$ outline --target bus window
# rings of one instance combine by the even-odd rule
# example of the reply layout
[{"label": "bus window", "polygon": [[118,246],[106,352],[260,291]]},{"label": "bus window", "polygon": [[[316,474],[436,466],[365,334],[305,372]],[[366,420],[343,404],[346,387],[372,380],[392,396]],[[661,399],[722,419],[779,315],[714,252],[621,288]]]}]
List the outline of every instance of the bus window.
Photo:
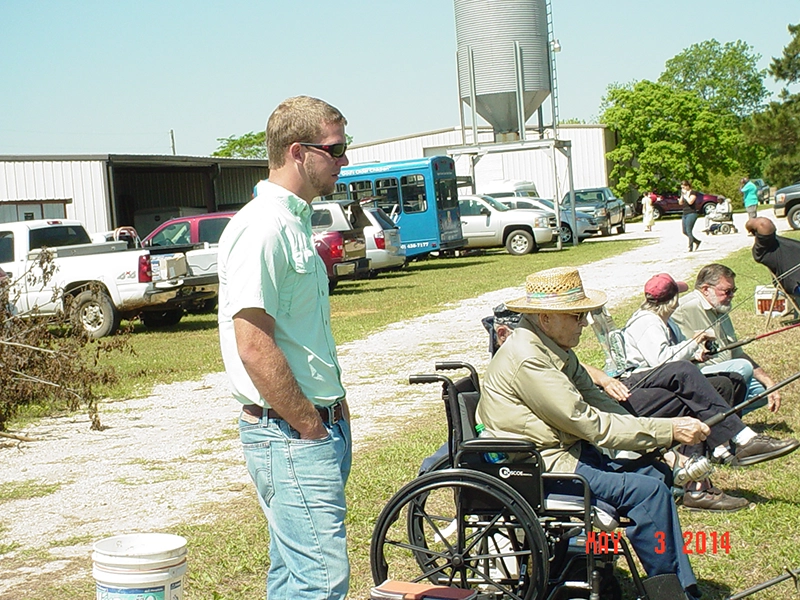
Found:
[{"label": "bus window", "polygon": [[436,189],[438,209],[441,210],[449,210],[457,207],[458,203],[456,181],[452,179],[437,179],[436,184]]},{"label": "bus window", "polygon": [[398,214],[399,210],[399,203],[398,180],[394,178],[375,179],[376,193],[377,197],[375,205],[380,208],[388,215],[394,216]]},{"label": "bus window", "polygon": [[425,212],[427,209],[427,201],[425,189],[425,179],[423,174],[415,174],[401,177],[401,191],[404,213],[414,213]]},{"label": "bus window", "polygon": [[334,201],[347,199],[347,185],[343,183],[336,183],[335,191],[331,194],[324,196],[323,199],[327,201]]},{"label": "bus window", "polygon": [[350,190],[351,198],[358,201],[364,198],[369,198],[373,196],[372,183],[370,180],[364,180],[362,181],[355,181],[350,183]]}]

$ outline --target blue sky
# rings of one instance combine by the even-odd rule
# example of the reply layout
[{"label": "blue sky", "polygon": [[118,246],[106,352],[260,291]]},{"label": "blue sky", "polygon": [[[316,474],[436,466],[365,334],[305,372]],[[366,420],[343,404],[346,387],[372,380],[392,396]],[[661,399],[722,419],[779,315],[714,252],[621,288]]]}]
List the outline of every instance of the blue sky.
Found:
[{"label": "blue sky", "polygon": [[[339,107],[349,119],[348,133],[359,143],[458,125],[454,14],[452,0],[247,1],[243,0],[0,0],[0,154],[171,153],[169,131],[174,130],[178,154],[210,154],[217,146],[216,139],[262,129],[270,112],[285,97],[300,94],[316,95]],[[562,118],[594,119],[608,83],[658,78],[667,60],[693,43],[713,38],[725,42],[743,39],[762,57],[760,65],[765,68],[790,40],[786,24],[800,22],[798,0],[670,0],[553,0],[555,34],[564,49],[557,56],[560,111]],[[776,83],[767,78],[767,88],[778,91]]]}]

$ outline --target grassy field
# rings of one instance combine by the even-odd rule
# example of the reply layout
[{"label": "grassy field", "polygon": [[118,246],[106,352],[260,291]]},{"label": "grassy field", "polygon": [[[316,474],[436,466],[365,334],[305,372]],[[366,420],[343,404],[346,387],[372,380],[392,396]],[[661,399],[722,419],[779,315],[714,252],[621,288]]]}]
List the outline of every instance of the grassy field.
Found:
[{"label": "grassy field", "polygon": [[[800,529],[800,493],[796,482],[800,476],[800,456],[796,454],[774,462],[741,470],[720,467],[713,477],[717,486],[752,500],[754,507],[731,515],[679,510],[685,531],[730,532],[731,554],[706,552],[691,559],[707,598],[716,600],[780,574],[783,567],[800,568],[800,551],[796,543]],[[408,270],[373,280],[344,283],[332,298],[336,339],[339,343],[358,339],[388,323],[424,314],[461,298],[472,297],[486,291],[520,284],[528,273],[551,266],[584,264],[632,247],[629,242],[607,244],[589,244],[560,253],[542,253],[520,259],[500,253],[477,257],[413,264]],[[237,502],[224,505],[209,505],[193,520],[170,530],[189,539],[190,569],[185,597],[189,600],[240,600],[263,597],[264,579],[268,564],[266,524],[250,487]],[[433,409],[404,430],[404,439],[387,440],[355,455],[347,493],[352,598],[367,599],[372,582],[369,568],[368,549],[375,518],[392,494],[415,476],[419,463],[446,438],[443,413]],[[169,332],[138,332],[133,337],[137,357],[122,357],[119,364],[124,375],[124,383],[108,392],[112,395],[146,392],[154,381],[175,381],[220,369],[215,327],[211,316],[192,317]],[[765,318],[753,315],[753,288],[768,281],[766,269],[753,263],[747,249],[723,261],[737,272],[738,291],[732,316],[741,337],[764,332]],[[800,332],[796,329],[751,344],[747,349],[778,381],[793,373],[799,363]],[[784,406],[777,415],[760,410],[745,419],[756,429],[784,437],[800,431],[800,408],[796,383],[784,390]],[[83,575],[69,580],[41,577],[25,597],[31,600],[64,600],[92,595],[93,580]],[[588,330],[578,351],[583,361],[600,366],[602,362],[598,346]],[[163,366],[186,343],[193,347],[193,362],[175,370]],[[783,583],[756,598],[794,598],[790,583]],[[617,325],[622,325],[637,306],[634,301],[614,312]],[[46,561],[43,552],[29,554],[28,561]],[[85,557],[74,562],[84,571],[90,562]]]}]

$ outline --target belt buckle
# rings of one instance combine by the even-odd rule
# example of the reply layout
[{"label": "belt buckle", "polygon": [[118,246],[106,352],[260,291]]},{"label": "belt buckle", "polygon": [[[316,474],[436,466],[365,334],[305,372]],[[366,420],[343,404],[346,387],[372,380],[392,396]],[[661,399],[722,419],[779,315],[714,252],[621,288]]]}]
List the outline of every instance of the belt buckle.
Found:
[{"label": "belt buckle", "polygon": [[327,406],[321,407],[323,409],[327,412],[327,420],[326,422],[330,425],[335,425],[338,421],[335,415],[335,410],[339,403],[335,403],[335,404]]}]

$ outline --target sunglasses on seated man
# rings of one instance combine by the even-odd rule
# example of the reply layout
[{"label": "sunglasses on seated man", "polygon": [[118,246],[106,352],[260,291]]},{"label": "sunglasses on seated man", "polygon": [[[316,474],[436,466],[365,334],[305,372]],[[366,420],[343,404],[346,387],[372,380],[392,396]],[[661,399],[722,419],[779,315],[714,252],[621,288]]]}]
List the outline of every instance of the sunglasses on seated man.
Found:
[{"label": "sunglasses on seated man", "polygon": [[298,142],[301,146],[319,149],[327,153],[332,157],[337,159],[342,157],[346,153],[347,147],[347,143],[340,143],[328,145],[310,143]]}]

